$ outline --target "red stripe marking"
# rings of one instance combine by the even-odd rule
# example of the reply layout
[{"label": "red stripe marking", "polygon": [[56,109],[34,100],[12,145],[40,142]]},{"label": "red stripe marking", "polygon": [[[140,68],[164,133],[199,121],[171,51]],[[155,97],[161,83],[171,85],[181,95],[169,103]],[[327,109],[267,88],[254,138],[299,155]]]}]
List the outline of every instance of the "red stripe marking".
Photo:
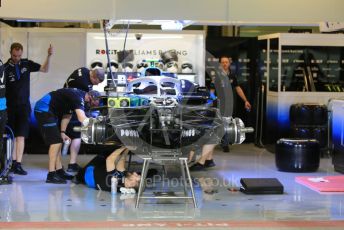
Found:
[{"label": "red stripe marking", "polygon": [[258,227],[271,228],[275,228],[288,227],[292,228],[299,227],[305,228],[314,227],[320,228],[321,227],[340,227],[344,228],[344,221],[105,221],[101,222],[0,222],[0,228],[70,228],[116,228],[145,228],[149,227],[152,228],[171,227],[169,228],[181,227],[186,228],[191,227],[195,228],[224,227],[260,228]]}]

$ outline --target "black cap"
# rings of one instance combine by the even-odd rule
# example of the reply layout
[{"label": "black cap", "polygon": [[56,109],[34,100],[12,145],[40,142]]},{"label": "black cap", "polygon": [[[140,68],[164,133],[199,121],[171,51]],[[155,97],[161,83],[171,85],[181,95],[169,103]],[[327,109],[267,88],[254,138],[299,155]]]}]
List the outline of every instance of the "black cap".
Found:
[{"label": "black cap", "polygon": [[88,93],[93,100],[98,99],[100,99],[98,98],[102,95],[98,92],[99,91],[93,90],[89,91]]}]

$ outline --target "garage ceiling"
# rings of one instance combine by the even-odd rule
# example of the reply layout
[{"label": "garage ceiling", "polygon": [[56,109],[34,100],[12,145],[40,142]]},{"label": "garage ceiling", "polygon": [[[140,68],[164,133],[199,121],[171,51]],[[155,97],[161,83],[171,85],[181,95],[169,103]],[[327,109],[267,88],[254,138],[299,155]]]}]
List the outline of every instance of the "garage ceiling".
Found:
[{"label": "garage ceiling", "polygon": [[290,0],[286,1],[266,0],[156,0],[96,0],[32,0],[28,1],[18,0],[1,0],[0,17],[4,19],[16,19],[42,21],[94,22],[103,19],[111,19],[118,24],[123,23],[122,20],[130,20],[135,21],[139,24],[149,25],[159,22],[155,20],[171,20],[174,22],[185,22],[189,25],[263,25],[314,26],[319,24],[319,22],[344,22],[344,1],[340,0]]}]

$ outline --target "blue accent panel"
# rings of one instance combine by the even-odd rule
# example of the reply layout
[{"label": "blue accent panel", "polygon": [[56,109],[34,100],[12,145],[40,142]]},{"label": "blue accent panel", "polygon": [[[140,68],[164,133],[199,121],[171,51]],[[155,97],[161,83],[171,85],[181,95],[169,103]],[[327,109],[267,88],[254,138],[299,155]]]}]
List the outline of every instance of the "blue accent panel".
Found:
[{"label": "blue accent panel", "polygon": [[290,121],[289,117],[290,103],[288,102],[283,102],[282,104],[280,99],[278,102],[278,98],[273,98],[276,100],[271,100],[267,102],[266,114],[267,136],[267,142],[270,144],[274,144],[279,138],[284,137],[288,137],[288,136],[290,132]]},{"label": "blue accent panel", "polygon": [[269,101],[267,102],[266,113],[266,118],[267,134],[266,138],[268,143],[271,144],[275,142],[278,137],[278,123],[277,119],[278,113],[278,107],[277,102],[273,101]]},{"label": "blue accent panel", "polygon": [[50,127],[55,126],[58,124],[55,122],[53,123],[51,123],[43,124],[44,127]]},{"label": "blue accent panel", "polygon": [[4,110],[7,109],[6,102],[6,98],[0,98],[0,110]]},{"label": "blue accent panel", "polygon": [[94,166],[88,166],[86,169],[84,177],[86,185],[89,187],[93,188],[97,188],[96,187],[94,179]]},{"label": "blue accent panel", "polygon": [[337,103],[336,108],[333,109],[332,126],[332,139],[334,146],[335,149],[341,149],[342,152],[344,149],[344,111],[341,107],[342,105]]},{"label": "blue accent panel", "polygon": [[289,116],[290,106],[289,104],[280,104],[279,107],[278,122],[280,129],[288,131],[290,126]]},{"label": "blue accent panel", "polygon": [[40,100],[36,103],[35,107],[35,111],[42,111],[47,112],[49,111],[49,107],[51,99],[51,95],[49,94],[46,95]]},{"label": "blue accent panel", "polygon": [[15,65],[16,75],[16,79],[19,80],[20,78],[20,71],[19,64],[17,64]]}]

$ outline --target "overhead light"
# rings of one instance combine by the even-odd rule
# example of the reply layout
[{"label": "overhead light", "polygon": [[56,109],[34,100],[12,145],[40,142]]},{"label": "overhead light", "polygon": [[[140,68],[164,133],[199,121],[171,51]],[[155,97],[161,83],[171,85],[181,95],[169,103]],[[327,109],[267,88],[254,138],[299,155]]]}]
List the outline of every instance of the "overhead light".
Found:
[{"label": "overhead light", "polygon": [[143,20],[137,19],[121,19],[117,21],[120,21],[118,22],[125,23],[135,24],[139,24],[143,23]]},{"label": "overhead light", "polygon": [[[155,36],[151,35],[144,35],[142,38],[142,40],[146,40],[150,39],[154,40],[159,39],[181,39],[185,38],[181,35],[174,35],[170,34],[172,35],[159,35]],[[108,40],[123,40],[125,39],[124,36],[121,36],[117,37],[107,37]],[[104,36],[93,36],[94,39],[99,40],[103,40],[105,39]],[[138,40],[135,37],[135,35],[132,35],[127,37],[127,40]]]},{"label": "overhead light", "polygon": [[178,31],[182,30],[184,26],[182,22],[178,21],[167,21],[169,22],[165,22],[161,24],[161,29],[164,30],[178,30]]},{"label": "overhead light", "polygon": [[343,31],[344,29],[344,22],[320,22],[319,24],[319,28],[320,32],[334,32]]},{"label": "overhead light", "polygon": [[110,20],[105,19],[100,22],[101,27],[102,27],[104,23],[106,29],[108,30],[113,29],[111,28],[115,25],[119,25],[124,23],[135,24],[140,24],[144,21],[137,19],[127,19],[129,20],[123,19],[118,20],[112,19],[108,19]]}]

